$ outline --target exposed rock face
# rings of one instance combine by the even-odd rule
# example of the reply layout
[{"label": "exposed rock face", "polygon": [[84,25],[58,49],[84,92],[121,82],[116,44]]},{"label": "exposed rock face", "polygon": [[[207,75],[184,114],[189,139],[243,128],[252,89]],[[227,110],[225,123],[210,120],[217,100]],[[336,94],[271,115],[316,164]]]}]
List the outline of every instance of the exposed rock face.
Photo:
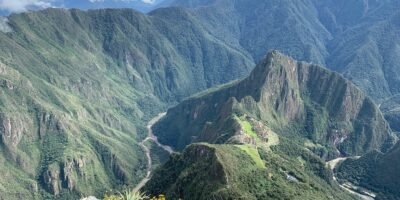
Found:
[{"label": "exposed rock face", "polygon": [[[399,32],[400,6],[399,2],[394,0],[383,1],[379,0],[357,0],[353,1],[341,0],[327,0],[323,1],[311,0],[296,1],[288,0],[275,1],[255,0],[238,0],[234,1],[228,0],[207,1],[201,0],[174,0],[171,5],[189,7],[203,23],[207,27],[217,36],[231,44],[247,50],[257,60],[261,59],[266,50],[277,49],[299,60],[304,60],[324,65],[335,71],[341,73],[350,80],[378,103],[383,102],[389,98],[400,95],[400,65],[398,61],[400,54],[400,36]],[[400,124],[399,115],[391,112],[387,114],[389,123],[394,127]],[[400,107],[398,102],[395,107]]]},{"label": "exposed rock face", "polygon": [[384,112],[386,120],[390,123],[392,129],[398,132],[400,132],[400,95],[395,95],[397,96],[394,96],[385,100],[385,101],[380,104],[380,109]]},{"label": "exposed rock face", "polygon": [[145,176],[147,160],[138,142],[146,132],[145,122],[154,114],[198,91],[235,79],[248,73],[254,64],[251,56],[242,49],[231,47],[209,33],[191,13],[181,8],[172,8],[167,13],[162,10],[147,14],[140,13],[130,9],[107,9],[84,11],[73,9],[48,9],[39,11],[14,14],[0,19],[0,162],[5,164],[0,166],[0,174],[4,174],[0,181],[0,199],[31,199],[35,195],[39,197],[59,194],[56,198],[75,199],[83,195],[95,194],[124,185],[134,185]]},{"label": "exposed rock face", "polygon": [[13,90],[14,88],[14,87],[13,83],[9,80],[0,80],[0,87],[1,87],[5,88],[9,90]]},{"label": "exposed rock face", "polygon": [[49,169],[44,173],[43,177],[43,181],[46,186],[47,186],[47,190],[49,190],[52,194],[57,195],[59,195],[61,188],[60,174],[61,174],[60,170],[57,166],[53,166],[53,169]]},{"label": "exposed rock face", "polygon": [[26,131],[25,128],[26,127],[22,119],[17,116],[7,116],[6,117],[4,113],[0,114],[0,120],[1,124],[0,133],[2,141],[2,143],[8,147],[8,148],[13,149],[17,147],[23,135],[23,132]]},{"label": "exposed rock face", "polygon": [[84,169],[86,160],[81,156],[80,158],[70,159],[65,160],[63,164],[59,165],[56,163],[50,165],[48,169],[43,173],[42,178],[43,183],[46,189],[51,193],[55,195],[59,195],[62,189],[66,189],[72,192],[75,188],[76,183],[78,177],[77,176],[78,174],[80,180],[85,180],[85,176]]},{"label": "exposed rock face", "polygon": [[[162,142],[172,145],[176,148],[181,149],[191,142],[204,141],[214,143],[222,138],[229,139],[220,135],[235,135],[235,130],[226,128],[230,115],[237,113],[243,113],[263,121],[279,134],[288,134],[300,132],[306,137],[318,143],[336,148],[339,152],[331,152],[331,156],[348,155],[359,155],[374,149],[385,151],[393,145],[395,137],[388,126],[377,106],[354,85],[340,75],[318,66],[296,61],[273,50],[246,79],[201,96],[192,98],[169,110],[167,116],[160,123],[155,126],[155,131]],[[206,133],[214,137],[203,137]],[[214,134],[210,134],[210,130],[214,130]]]},{"label": "exposed rock face", "polygon": [[28,132],[29,128],[32,127],[34,122],[30,119],[22,115],[13,113],[0,113],[0,135],[1,137],[0,144],[5,151],[5,155],[9,156],[15,164],[19,165],[22,169],[27,170],[30,174],[35,170],[31,168],[32,163],[36,163],[38,161],[33,161],[27,156],[29,152],[20,150],[19,147],[24,135]]},{"label": "exposed rock face", "polygon": [[0,75],[5,75],[6,73],[6,67],[1,61],[0,63]]}]

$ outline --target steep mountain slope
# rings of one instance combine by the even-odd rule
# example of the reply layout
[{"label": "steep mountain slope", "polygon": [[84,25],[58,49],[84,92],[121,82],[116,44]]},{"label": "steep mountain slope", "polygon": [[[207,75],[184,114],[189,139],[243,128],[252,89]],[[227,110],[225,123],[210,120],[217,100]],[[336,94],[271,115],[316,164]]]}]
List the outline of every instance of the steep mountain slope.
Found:
[{"label": "steep mountain slope", "polygon": [[[393,127],[399,123],[398,101],[391,96],[398,94],[398,21],[400,2],[393,0],[318,1],[314,0],[291,1],[207,0],[177,1],[173,4],[191,8],[163,8],[144,15],[128,9],[87,11],[55,9],[12,15],[0,23],[0,150],[0,174],[0,199],[28,199],[59,198],[77,198],[79,194],[98,194],[108,189],[137,183],[144,175],[147,163],[137,142],[145,136],[145,121],[158,112],[194,93],[244,76],[251,70],[254,60],[260,60],[267,49],[279,49],[299,59],[325,64],[344,75],[380,103]],[[317,162],[321,165],[323,159],[344,155],[359,155],[376,148],[385,151],[391,146],[392,138],[389,128],[375,105],[350,83],[338,75],[312,65],[298,63],[282,55],[268,67],[260,65],[249,78],[223,86],[222,92],[204,94],[186,101],[170,111],[169,115],[157,128],[162,141],[181,149],[192,142],[203,141],[215,143],[243,143],[271,148],[277,154],[283,150],[272,147],[279,141],[283,142],[285,137],[295,138],[296,151],[305,147],[321,157]],[[329,180],[318,175],[312,179],[313,184]],[[303,164],[299,163],[286,167],[295,172]],[[335,193],[336,189],[328,191],[319,190],[318,195]],[[316,173],[312,170],[305,176],[312,177]],[[303,160],[309,158],[308,154],[299,157]],[[286,162],[294,162],[291,155]]]},{"label": "steep mountain slope", "polygon": [[160,6],[165,6],[169,4],[171,0],[40,0],[42,1],[30,0],[27,1],[21,0],[16,1],[12,0],[2,0],[0,7],[0,16],[7,16],[15,12],[19,13],[20,12],[30,10],[41,10],[47,8],[74,8],[86,10],[89,9],[119,8],[129,8],[137,10],[143,12],[148,12]]},{"label": "steep mountain slope", "polygon": [[[373,23],[369,22],[363,22],[357,27],[345,32],[335,40],[331,42],[331,56],[327,62],[333,69],[342,73],[358,85],[362,86],[368,94],[381,101],[387,97],[399,93],[399,65],[396,59],[400,53],[399,48],[400,40],[399,36],[400,30],[400,26],[398,22],[400,18],[400,12],[395,12],[395,14],[387,17],[387,19]],[[381,9],[379,12],[383,12]]]},{"label": "steep mountain slope", "polygon": [[378,194],[377,199],[400,199],[400,193],[398,189],[400,184],[400,142],[392,150],[385,154],[377,152],[373,152],[364,156],[359,159],[355,160],[347,160],[338,167],[337,171],[338,177],[344,181],[349,181],[354,184],[367,188],[373,191]]},{"label": "steep mountain slope", "polygon": [[330,172],[322,161],[311,153],[295,145],[286,141],[278,147],[274,147],[271,151],[249,145],[226,145],[192,144],[185,149],[182,154],[175,154],[170,159],[163,167],[157,170],[150,181],[146,186],[145,190],[150,194],[166,194],[168,199],[250,199],[248,200],[262,199],[356,199],[342,192],[338,186],[332,181]]},{"label": "steep mountain slope", "polygon": [[220,89],[185,100],[177,106],[168,110],[166,117],[154,126],[154,130],[160,141],[177,149],[182,149],[187,145],[194,142],[225,143],[233,143],[251,140],[253,136],[244,134],[239,125],[253,119],[258,120],[266,124],[268,128],[267,132],[274,132],[280,135],[290,136],[298,135],[322,146],[322,149],[313,149],[320,153],[322,157],[332,158],[345,155],[360,155],[375,149],[385,151],[391,147],[395,141],[395,137],[376,105],[355,86],[340,75],[315,65],[298,62],[273,50],[254,70],[250,76],[239,82],[235,82],[224,86]]},{"label": "steep mountain slope", "polygon": [[400,132],[400,95],[396,95],[387,99],[380,105],[380,109],[385,113],[385,117],[387,120],[391,125],[392,129],[397,130],[395,131]]},{"label": "steep mountain slope", "polygon": [[[184,150],[181,154],[172,155],[169,161],[156,171],[143,190],[152,195],[165,194],[172,199],[184,198],[197,199],[351,199],[355,198],[342,191],[323,160],[340,156],[359,155],[379,149],[385,152],[392,147],[397,139],[388,126],[377,106],[354,85],[340,75],[318,66],[296,61],[276,51],[271,51],[246,79],[227,84],[199,94],[184,101],[175,107],[168,110],[167,115],[152,128],[160,141],[173,147],[178,150]],[[191,144],[199,142],[207,143]]]},{"label": "steep mountain slope", "polygon": [[276,0],[271,1],[255,0],[251,1],[245,0],[232,1],[226,0],[176,0],[172,5],[182,6],[192,8],[193,13],[204,23],[209,30],[229,44],[241,47],[249,51],[255,60],[260,60],[268,50],[275,49],[292,56],[297,59],[311,61],[324,65],[325,58],[328,54],[325,44],[327,40],[331,38],[330,34],[318,20],[318,13],[312,2],[308,0],[304,1]]},{"label": "steep mountain slope", "polygon": [[[352,81],[376,101],[380,103],[391,97],[399,94],[399,64],[396,59],[400,56],[399,45],[400,41],[399,32],[400,2],[395,0],[356,0],[352,1],[340,0],[328,0],[324,1],[312,0],[293,1],[287,0],[280,1],[244,0],[233,1],[223,0],[177,0],[171,4],[190,8],[193,12],[211,32],[228,43],[238,48],[242,48],[249,52],[255,60],[260,60],[266,50],[277,49],[297,59],[325,65],[331,69],[340,73]],[[400,122],[391,120],[393,127]],[[397,103],[394,107],[400,107]],[[395,118],[399,119],[399,113]]]},{"label": "steep mountain slope", "polygon": [[85,12],[77,10],[50,9],[42,11],[11,15],[7,21],[11,32],[0,32],[0,148],[0,172],[4,175],[0,179],[0,199],[32,199],[55,198],[77,198],[82,194],[100,194],[109,189],[124,185],[133,185],[143,177],[147,166],[143,151],[137,142],[145,136],[145,122],[153,115],[173,103],[193,93],[214,85],[234,79],[247,73],[253,64],[251,58],[242,52],[227,46],[211,35],[188,13],[181,9],[173,9],[169,12],[144,15],[128,9],[122,10],[98,10]]}]

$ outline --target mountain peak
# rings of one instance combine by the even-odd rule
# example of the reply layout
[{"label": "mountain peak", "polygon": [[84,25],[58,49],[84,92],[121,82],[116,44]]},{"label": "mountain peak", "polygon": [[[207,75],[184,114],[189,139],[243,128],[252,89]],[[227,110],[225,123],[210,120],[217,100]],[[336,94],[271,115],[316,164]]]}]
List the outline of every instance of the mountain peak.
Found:
[{"label": "mountain peak", "polygon": [[269,59],[274,58],[279,58],[284,57],[288,58],[290,57],[282,53],[278,50],[272,50],[268,52],[265,57],[268,59],[269,57]]},{"label": "mountain peak", "polygon": [[271,63],[276,63],[283,60],[290,60],[294,61],[294,59],[282,53],[278,50],[272,50],[268,52],[267,53],[264,57],[260,63],[261,65]]},{"label": "mountain peak", "polygon": [[[340,75],[319,66],[303,62],[299,62],[277,51],[271,51],[265,57],[254,69],[247,78],[239,82],[224,87],[219,90],[210,92],[205,95],[192,98],[169,110],[166,118],[157,125],[159,131],[155,130],[161,141],[182,150],[188,143],[199,142],[219,143],[230,141],[231,137],[236,138],[242,133],[236,129],[221,131],[224,127],[232,126],[224,123],[233,123],[229,119],[231,115],[248,116],[259,121],[278,134],[295,134],[291,127],[298,126],[301,133],[304,137],[326,146],[331,149],[326,156],[333,158],[338,156],[359,155],[374,149],[387,150],[393,142],[393,135],[377,106],[359,89]],[[283,133],[283,129],[290,129],[292,133]],[[371,141],[362,139],[372,137]],[[225,136],[220,136],[223,131]]]},{"label": "mountain peak", "polygon": [[284,54],[277,50],[271,50],[266,54],[262,60],[256,67],[253,71],[254,75],[259,75],[267,73],[273,68],[278,67],[283,67],[295,71],[298,66],[297,65],[298,61],[289,56]]},{"label": "mountain peak", "polygon": [[[319,66],[297,61],[277,51],[271,51],[256,67],[249,77],[241,81],[190,99],[169,110],[166,116],[154,126],[154,132],[160,141],[179,150],[185,149],[182,154],[171,158],[152,178],[146,188],[150,193],[163,194],[180,198],[189,196],[193,197],[194,193],[202,197],[206,194],[225,195],[223,199],[230,199],[226,196],[236,191],[242,191],[234,196],[240,199],[251,199],[247,197],[240,198],[247,190],[242,186],[231,189],[234,185],[240,185],[242,181],[234,182],[236,180],[244,180],[258,172],[257,178],[250,178],[252,190],[256,180],[267,180],[285,169],[289,172],[283,174],[284,181],[301,182],[305,179],[295,174],[304,174],[304,169],[297,173],[293,170],[305,167],[309,161],[298,162],[298,158],[314,158],[312,166],[319,165],[317,173],[323,174],[327,183],[332,183],[325,176],[328,172],[323,161],[339,157],[362,155],[376,149],[387,151],[396,140],[377,106],[354,85],[338,74]],[[274,172],[273,158],[278,154],[295,158],[291,164],[300,163],[299,167],[292,165],[293,171],[281,166],[281,159],[275,166],[278,170]],[[221,193],[221,188],[212,187],[200,192],[197,188],[204,188],[203,185],[217,185],[228,190]],[[201,142],[211,143],[213,145],[192,145]],[[265,160],[268,165],[267,169],[269,173],[265,173]],[[170,173],[167,169],[178,169]],[[255,199],[267,199],[264,197],[255,197]],[[285,155],[288,148],[290,156]],[[345,199],[338,197],[334,199]]]}]

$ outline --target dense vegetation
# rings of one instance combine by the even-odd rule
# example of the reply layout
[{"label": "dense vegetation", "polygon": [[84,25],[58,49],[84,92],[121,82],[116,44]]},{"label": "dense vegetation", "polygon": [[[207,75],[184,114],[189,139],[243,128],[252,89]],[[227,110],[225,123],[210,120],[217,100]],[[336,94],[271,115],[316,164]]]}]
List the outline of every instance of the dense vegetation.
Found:
[{"label": "dense vegetation", "polygon": [[[329,175],[330,171],[325,168],[325,163],[302,148],[289,140],[284,140],[279,146],[272,148],[272,151],[245,145],[227,145],[193,144],[186,148],[182,154],[174,155],[163,167],[156,171],[152,179],[146,186],[145,190],[152,194],[165,193],[168,200],[181,198],[186,199],[355,199],[350,196],[340,191],[339,187],[333,184]],[[255,152],[255,156],[242,149],[245,148],[251,149]],[[294,180],[288,179],[288,175],[297,177]],[[255,164],[260,161],[262,166]],[[286,154],[288,150],[292,154]]]},{"label": "dense vegetation", "polygon": [[378,152],[372,152],[364,156],[359,159],[353,159],[347,160],[338,167],[337,172],[338,178],[342,181],[349,181],[354,184],[362,187],[367,188],[378,194],[377,199],[399,199],[400,193],[398,189],[400,184],[400,143],[389,152],[385,154]]},{"label": "dense vegetation", "polygon": [[[295,58],[325,65],[348,78],[379,103],[393,129],[399,130],[399,102],[396,96],[400,91],[399,38],[399,0],[354,0],[304,0],[300,1],[282,0],[176,0],[170,4],[186,7],[158,9],[146,15],[127,9],[108,9],[87,11],[56,9],[16,14],[0,19],[0,163],[0,198],[14,199],[74,198],[89,194],[100,194],[109,189],[135,185],[144,175],[147,163],[138,142],[146,135],[145,122],[155,114],[199,91],[245,76],[268,49],[278,49]],[[300,135],[299,143],[323,159],[344,155],[358,155],[377,148],[385,152],[392,144],[390,130],[376,106],[357,89],[338,74],[331,73],[316,66],[298,64],[311,74],[303,77],[318,77],[304,82],[293,81],[289,68],[278,68],[267,86],[268,91],[261,92],[261,79],[249,80],[244,85],[236,81],[219,87],[223,92],[207,91],[171,110],[172,115],[190,113],[174,120],[170,117],[156,128],[167,130],[160,140],[180,149],[194,141],[205,141],[215,143],[249,143],[268,147],[277,142],[278,134],[281,138],[296,132]],[[165,160],[165,152],[148,143],[153,147],[155,167]],[[272,94],[267,103],[262,101],[260,94]],[[253,158],[257,157],[253,150],[244,148]],[[237,131],[243,131],[245,135],[237,135]],[[255,166],[261,166],[258,158]],[[282,78],[283,82],[273,87]],[[264,191],[261,195],[272,194]],[[352,116],[356,112],[360,115]]]},{"label": "dense vegetation", "polygon": [[[303,60],[323,65],[342,74],[353,82],[379,103],[389,100],[400,92],[400,65],[397,59],[400,55],[400,28],[399,24],[400,14],[400,3],[396,0],[384,0],[380,1],[374,0],[304,0],[300,1],[284,0],[238,0],[234,1],[228,0],[176,0],[171,4],[189,8],[212,33],[232,46],[244,49],[250,53],[256,61],[260,60],[267,50],[276,49],[299,60]],[[390,113],[390,122],[395,126],[400,123],[399,111]],[[397,102],[392,108],[400,107]]]},{"label": "dense vegetation", "polygon": [[[0,198],[15,199],[55,198],[78,198],[82,195],[101,195],[104,191],[126,185],[132,186],[145,176],[147,162],[142,149],[137,143],[146,135],[145,123],[148,119],[170,105],[191,94],[216,84],[223,83],[247,73],[252,66],[251,58],[243,53],[227,46],[206,32],[190,14],[180,9],[160,15],[145,15],[129,9],[115,10],[110,9],[87,11],[55,9],[49,9],[43,11],[14,14],[9,17],[8,27],[11,32],[0,32],[0,133],[1,137],[0,150],[0,171],[3,175],[0,179]],[[154,157],[156,162],[162,161],[162,151],[152,148],[154,152],[159,152],[160,158]]]},{"label": "dense vegetation", "polygon": [[[329,71],[321,67],[296,61],[277,52],[271,52],[253,71],[247,79],[227,85],[219,90],[201,94],[184,101],[176,107],[169,109],[166,117],[154,127],[155,132],[161,141],[178,149],[182,149],[187,145],[193,142],[227,143],[236,135],[241,134],[238,124],[231,114],[248,116],[266,123],[273,133],[283,134],[289,129],[302,133],[304,137],[315,143],[325,145],[327,152],[325,158],[333,158],[339,156],[361,155],[376,148],[386,152],[395,143],[395,137],[377,106],[356,87],[351,83],[338,74]],[[247,138],[238,138],[239,142]]]},{"label": "dense vegetation", "polygon": [[[318,66],[296,61],[274,50],[266,56],[247,78],[195,96],[168,110],[167,116],[154,126],[154,131],[161,141],[178,149],[184,149],[182,154],[172,156],[169,161],[157,170],[145,189],[151,194],[164,193],[170,198],[214,199],[352,199],[339,191],[339,186],[333,181],[331,172],[325,165],[325,160],[342,156],[361,155],[375,149],[387,151],[396,143],[396,136],[392,133],[377,106],[356,87],[340,75]],[[198,142],[206,142],[218,145],[203,144],[190,144]]]}]

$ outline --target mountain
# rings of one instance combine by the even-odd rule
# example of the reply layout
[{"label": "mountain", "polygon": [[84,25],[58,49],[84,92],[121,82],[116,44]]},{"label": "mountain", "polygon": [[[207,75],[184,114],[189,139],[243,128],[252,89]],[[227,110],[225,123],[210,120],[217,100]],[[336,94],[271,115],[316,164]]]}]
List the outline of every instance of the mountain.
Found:
[{"label": "mountain", "polygon": [[[332,181],[332,176],[324,161],[340,156],[361,155],[376,149],[386,151],[392,147],[396,141],[396,137],[391,131],[378,107],[354,85],[340,75],[319,66],[296,61],[276,51],[272,51],[258,64],[250,75],[246,78],[194,96],[171,108],[163,119],[154,126],[154,131],[160,142],[171,146],[178,150],[184,149],[182,154],[172,156],[168,162],[156,172],[146,187],[149,194],[167,194],[167,198],[220,199],[236,198],[241,199],[347,199],[351,197],[340,197],[336,183]],[[291,181],[298,182],[292,186]],[[201,142],[214,144],[209,145]]]},{"label": "mountain", "polygon": [[169,2],[163,2],[166,0],[152,0],[148,1],[144,0],[127,0],[129,1],[123,0],[120,1],[116,0],[104,0],[100,1],[92,0],[93,1],[85,0],[86,1],[78,0],[69,0],[63,2],[63,6],[67,8],[89,9],[120,8],[132,8],[139,11],[144,12],[148,12],[158,7],[159,5],[164,4],[164,5],[168,3]]},{"label": "mountain", "polygon": [[381,104],[380,105],[380,109],[385,113],[385,117],[391,124],[392,129],[397,130],[395,131],[400,132],[400,107],[397,105],[400,105],[400,95],[396,95],[387,99]]},{"label": "mountain", "polygon": [[340,165],[337,170],[338,177],[344,181],[349,181],[354,184],[358,185],[371,190],[377,194],[377,199],[400,199],[400,194],[398,188],[400,184],[400,158],[400,142],[392,150],[385,154],[378,152],[373,152],[368,154],[364,156],[359,159],[353,159],[347,160]]},{"label": "mountain", "polygon": [[[400,56],[399,46],[400,42],[399,31],[400,2],[395,0],[356,0],[352,1],[340,0],[330,0],[324,1],[312,0],[296,1],[284,0],[280,1],[274,0],[270,1],[256,0],[251,1],[245,0],[232,1],[226,0],[175,0],[171,5],[187,7],[197,16],[206,27],[218,37],[231,45],[244,49],[250,53],[256,61],[260,60],[265,52],[272,49],[277,49],[297,59],[324,65],[331,69],[340,73],[353,82],[377,102],[382,103],[399,94],[400,74],[399,64],[396,59]],[[399,119],[400,113],[389,113],[392,126],[400,123]],[[395,107],[400,108],[400,104],[394,104]]]},{"label": "mountain", "polygon": [[8,16],[13,13],[17,13],[29,11],[42,10],[48,8],[62,8],[69,9],[73,8],[86,10],[91,9],[117,8],[129,8],[137,10],[141,12],[148,12],[155,9],[159,7],[164,7],[170,4],[172,0],[28,0],[30,1],[20,0],[17,1],[13,0],[3,0],[0,4],[0,16]]},{"label": "mountain", "polygon": [[307,0],[305,1],[292,1],[288,0],[280,1],[267,1],[257,0],[253,1],[243,0],[236,1],[222,0],[177,0],[170,5],[182,6],[190,8],[206,26],[218,36],[229,44],[241,47],[250,52],[254,59],[260,61],[268,50],[277,49],[297,59],[312,61],[321,64],[325,64],[324,60],[328,53],[324,42],[331,38],[330,34],[319,21],[318,14],[312,2]]},{"label": "mountain", "polygon": [[[143,190],[151,194],[166,194],[167,199],[250,199],[248,200],[264,199],[357,199],[342,191],[331,179],[331,172],[325,167],[325,163],[307,151],[298,147],[294,144],[283,140],[280,147],[274,148],[271,151],[249,145],[199,144],[194,144],[190,145],[184,150],[182,154],[174,154],[164,166],[155,171],[153,177]],[[288,155],[284,148],[288,151],[293,154]]]},{"label": "mountain", "polygon": [[222,86],[218,91],[214,91],[191,98],[168,110],[167,116],[154,127],[155,132],[161,142],[169,145],[177,149],[182,149],[187,145],[194,142],[225,143],[235,138],[240,140],[244,139],[237,128],[238,121],[236,117],[247,116],[264,122],[275,133],[288,135],[297,133],[306,138],[325,147],[328,158],[333,158],[339,156],[360,155],[375,149],[385,151],[393,145],[394,136],[378,107],[354,85],[340,75],[329,71],[319,66],[296,61],[273,50],[263,61],[259,63],[250,75],[241,81]]},{"label": "mountain", "polygon": [[[128,9],[105,9],[82,11],[75,9],[48,9],[36,12],[32,11],[0,18],[0,172],[0,199],[76,199],[83,195],[101,195],[108,190],[135,186],[146,174],[148,160],[140,143],[147,134],[146,123],[155,115],[180,102],[193,94],[217,85],[226,84],[184,101],[176,107],[170,109],[168,116],[154,127],[162,142],[181,150],[193,142],[209,142],[208,147],[220,156],[227,152],[237,155],[232,161],[244,165],[240,161],[253,163],[243,172],[232,174],[229,178],[242,179],[254,171],[266,175],[261,163],[273,162],[271,173],[280,175],[276,186],[279,195],[292,199],[298,190],[305,199],[314,194],[320,198],[348,199],[347,195],[341,196],[336,184],[331,181],[331,176],[324,166],[324,160],[341,156],[360,155],[375,150],[387,153],[395,140],[391,128],[399,131],[398,71],[399,0],[328,0],[324,1],[256,0],[177,0],[163,2],[177,7],[161,8],[145,14]],[[180,167],[176,173],[186,177],[190,163],[199,163],[195,159],[183,165],[185,152],[167,165]],[[312,64],[301,63],[275,52],[263,60],[264,52],[270,49],[277,49],[295,58],[327,66],[338,74]],[[155,167],[164,161],[166,152],[146,143],[156,155],[152,158]],[[261,191],[265,182],[258,182],[257,191],[248,194],[262,197],[274,195],[274,191]],[[222,165],[220,172],[237,171],[224,163],[212,159],[206,161]],[[164,181],[162,190],[172,194],[177,188]],[[251,186],[235,181],[241,191],[249,191]],[[248,75],[258,60],[262,61],[248,78],[240,79]],[[390,123],[390,128],[378,108],[382,110]],[[287,179],[302,184],[287,184]],[[200,168],[201,173],[209,173],[208,169]],[[153,178],[149,185],[157,186]],[[223,180],[217,179],[218,184],[224,185]]]},{"label": "mountain", "polygon": [[145,15],[129,9],[109,9],[85,11],[76,10],[54,9],[12,15],[4,20],[3,27],[0,33],[0,136],[0,174],[0,199],[37,199],[56,198],[75,199],[83,195],[94,195],[102,196],[105,191],[118,188],[124,185],[133,186],[146,175],[147,161],[139,142],[147,135],[146,122],[154,115],[169,106],[194,93],[215,85],[235,79],[248,73],[253,65],[252,58],[244,52],[230,47],[208,33],[191,14],[182,9],[174,8],[169,12],[155,12],[150,15]]}]

